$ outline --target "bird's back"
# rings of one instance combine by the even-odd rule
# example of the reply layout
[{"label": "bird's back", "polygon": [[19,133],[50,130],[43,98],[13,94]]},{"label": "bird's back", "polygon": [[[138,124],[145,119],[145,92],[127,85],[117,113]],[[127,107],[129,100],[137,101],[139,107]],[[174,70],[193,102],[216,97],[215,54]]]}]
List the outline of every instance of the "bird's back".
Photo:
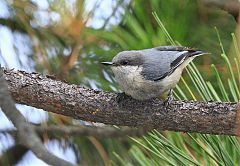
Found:
[{"label": "bird's back", "polygon": [[142,74],[147,80],[156,81],[163,79],[165,77],[173,71],[182,60],[183,62],[185,57],[186,59],[186,53],[187,55],[188,51],[172,51],[174,50],[166,51],[168,50],[160,51],[158,49],[155,48],[149,49],[142,50],[142,54],[144,54],[144,65],[143,69]]}]

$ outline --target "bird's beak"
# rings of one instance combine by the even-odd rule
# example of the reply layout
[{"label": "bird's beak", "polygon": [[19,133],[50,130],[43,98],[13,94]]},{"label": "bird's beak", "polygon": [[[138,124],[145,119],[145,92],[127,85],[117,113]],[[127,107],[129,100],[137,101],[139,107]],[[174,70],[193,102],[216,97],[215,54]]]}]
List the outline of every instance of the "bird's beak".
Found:
[{"label": "bird's beak", "polygon": [[102,64],[108,66],[113,65],[113,62],[101,62]]}]

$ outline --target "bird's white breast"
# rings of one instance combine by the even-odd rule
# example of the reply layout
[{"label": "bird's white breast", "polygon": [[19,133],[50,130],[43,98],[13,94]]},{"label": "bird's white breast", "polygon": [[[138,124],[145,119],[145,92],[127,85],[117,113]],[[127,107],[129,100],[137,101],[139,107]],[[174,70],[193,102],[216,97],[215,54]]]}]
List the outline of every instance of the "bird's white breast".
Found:
[{"label": "bird's white breast", "polygon": [[183,70],[187,65],[189,62],[193,60],[192,56],[191,58],[189,58],[183,63],[171,74],[163,79],[162,79],[158,81],[153,81],[144,79],[142,75],[141,76],[142,67],[136,66],[115,66],[111,67],[112,70],[118,83],[123,89],[124,92],[129,95],[138,100],[149,100],[149,99],[158,97],[164,93],[165,92],[175,87],[179,80],[181,76]]}]

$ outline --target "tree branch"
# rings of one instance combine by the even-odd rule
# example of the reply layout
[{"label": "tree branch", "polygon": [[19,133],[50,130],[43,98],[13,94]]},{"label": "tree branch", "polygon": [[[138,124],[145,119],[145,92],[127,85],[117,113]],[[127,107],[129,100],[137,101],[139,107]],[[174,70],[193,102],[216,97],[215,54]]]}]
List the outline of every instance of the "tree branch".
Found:
[{"label": "tree branch", "polygon": [[17,135],[19,143],[20,143],[33,151],[35,155],[47,163],[51,165],[61,165],[72,166],[72,164],[68,162],[57,157],[49,152],[48,151],[44,146],[31,125],[25,121],[25,119],[21,113],[16,109],[15,104],[12,99],[8,91],[7,83],[6,82],[3,77],[3,72],[1,68],[0,70],[0,106],[5,114],[17,129]]},{"label": "tree branch", "polygon": [[[125,127],[120,129],[111,127],[99,127],[79,126],[64,126],[52,125],[50,126],[33,126],[34,130],[41,136],[46,133],[51,138],[57,138],[57,136],[62,136],[60,137],[68,136],[66,137],[73,136],[82,136],[89,137],[87,136],[100,137],[107,137],[114,138],[127,136],[136,137],[142,136],[151,129],[145,128],[138,129]],[[16,130],[10,129],[8,130],[0,130],[0,133],[7,134],[11,134],[12,136],[16,136]]]},{"label": "tree branch", "polygon": [[22,160],[23,156],[30,150],[24,146],[19,144],[15,144],[15,145],[9,148],[1,154],[0,159],[0,165],[5,166],[10,166],[17,165],[18,162]]},{"label": "tree branch", "polygon": [[115,138],[119,137],[128,136],[137,137],[142,136],[148,131],[150,131],[146,128],[137,129],[129,128],[121,128],[121,129],[106,127],[94,127],[74,126],[55,126],[51,125],[53,126],[36,126],[35,129],[39,134],[47,133],[49,135],[58,135],[65,136],[63,135],[70,136],[85,136],[104,137]]},{"label": "tree branch", "polygon": [[238,21],[238,20],[240,9],[240,2],[237,0],[228,0],[224,1],[220,0],[200,0],[207,6],[211,6],[216,7],[227,12],[233,16],[235,19],[237,23]]},{"label": "tree branch", "polygon": [[106,124],[127,126],[134,127],[143,127],[154,128],[162,130],[166,130],[215,134],[236,135],[240,135],[238,127],[239,119],[238,110],[240,110],[240,105],[236,103],[225,102],[181,101],[173,101],[171,105],[166,109],[162,106],[162,101],[156,99],[149,101],[141,102],[128,97],[120,99],[117,94],[113,93],[94,90],[75,85],[71,85],[52,79],[48,76],[44,76],[36,73],[28,73],[21,71],[16,71],[5,69],[4,72],[4,76],[8,83],[8,86],[11,93],[16,102],[43,109],[47,111],[56,113],[72,117],[76,119],[80,119],[88,121],[105,123]]}]

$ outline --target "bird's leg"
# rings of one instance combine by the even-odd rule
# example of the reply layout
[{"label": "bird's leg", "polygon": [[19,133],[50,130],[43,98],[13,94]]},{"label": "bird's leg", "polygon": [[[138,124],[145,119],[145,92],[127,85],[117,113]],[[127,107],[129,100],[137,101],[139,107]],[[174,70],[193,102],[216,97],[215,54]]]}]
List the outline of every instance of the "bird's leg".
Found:
[{"label": "bird's leg", "polygon": [[169,105],[169,103],[170,105],[173,99],[172,91],[174,90],[170,89],[168,93],[168,97],[167,98],[164,102],[163,104],[165,107],[166,109]]},{"label": "bird's leg", "polygon": [[117,101],[118,103],[123,100],[127,98],[128,97],[123,91],[122,93],[118,93],[117,97]]}]

